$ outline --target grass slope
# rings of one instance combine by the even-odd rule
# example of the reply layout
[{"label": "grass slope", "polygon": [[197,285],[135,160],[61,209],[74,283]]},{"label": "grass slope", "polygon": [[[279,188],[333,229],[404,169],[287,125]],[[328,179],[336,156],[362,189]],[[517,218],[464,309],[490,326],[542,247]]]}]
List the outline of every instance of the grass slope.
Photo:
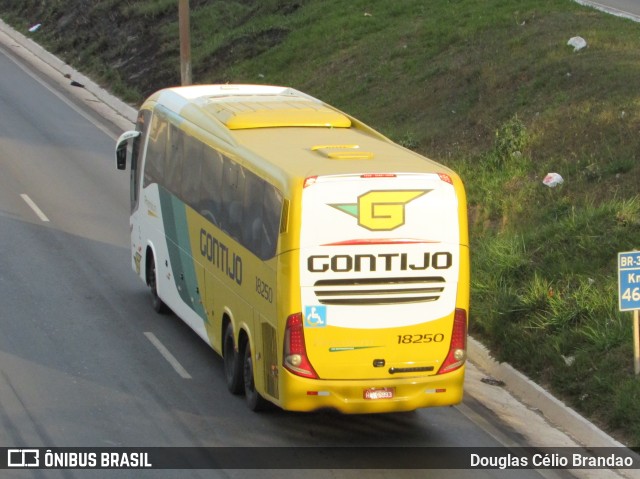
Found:
[{"label": "grass slope", "polygon": [[[489,345],[498,359],[510,362],[627,443],[640,447],[640,382],[634,377],[631,315],[617,312],[616,252],[636,249],[640,242],[640,166],[640,100],[636,81],[640,72],[640,25],[562,0],[421,1],[340,0],[191,0],[193,68],[196,83],[225,82],[283,84],[299,88],[350,112],[401,143],[457,169],[466,181],[469,198],[473,270],[471,331]],[[54,0],[0,0],[0,16],[23,32],[37,22],[43,26],[30,36],[134,104],[158,88],[179,83],[177,0]],[[566,183],[550,190],[540,182],[550,170],[562,174]],[[570,37],[584,36],[589,47],[576,53],[566,44]]]}]

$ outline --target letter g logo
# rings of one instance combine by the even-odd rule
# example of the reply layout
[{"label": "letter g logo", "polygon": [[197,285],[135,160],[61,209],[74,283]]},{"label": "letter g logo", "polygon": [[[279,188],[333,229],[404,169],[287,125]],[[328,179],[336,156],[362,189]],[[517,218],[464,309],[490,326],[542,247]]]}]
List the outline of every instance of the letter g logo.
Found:
[{"label": "letter g logo", "polygon": [[389,231],[397,228],[401,226],[405,223],[405,205],[419,197],[427,193],[432,190],[402,190],[398,191],[388,190],[374,190],[359,196],[357,204],[338,204],[330,205],[346,213],[358,218],[358,224],[367,229],[375,231]]}]

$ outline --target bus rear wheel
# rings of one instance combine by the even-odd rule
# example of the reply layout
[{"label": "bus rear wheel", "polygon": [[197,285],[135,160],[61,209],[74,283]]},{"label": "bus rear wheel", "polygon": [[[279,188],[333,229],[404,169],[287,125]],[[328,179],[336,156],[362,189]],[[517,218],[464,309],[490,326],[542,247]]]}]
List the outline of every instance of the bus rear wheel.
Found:
[{"label": "bus rear wheel", "polygon": [[225,376],[227,387],[230,392],[235,395],[241,394],[244,390],[243,368],[239,358],[240,354],[236,351],[233,330],[230,322],[226,327],[223,339],[223,356]]},{"label": "bus rear wheel", "polygon": [[261,411],[266,409],[269,403],[265,400],[255,388],[253,360],[249,342],[248,341],[244,349],[243,368],[244,389],[246,401],[249,408],[254,411]]},{"label": "bus rear wheel", "polygon": [[153,309],[159,314],[165,314],[168,310],[168,308],[164,302],[159,298],[157,290],[157,278],[155,262],[153,255],[151,255],[149,259],[148,270],[148,284],[150,289]]}]

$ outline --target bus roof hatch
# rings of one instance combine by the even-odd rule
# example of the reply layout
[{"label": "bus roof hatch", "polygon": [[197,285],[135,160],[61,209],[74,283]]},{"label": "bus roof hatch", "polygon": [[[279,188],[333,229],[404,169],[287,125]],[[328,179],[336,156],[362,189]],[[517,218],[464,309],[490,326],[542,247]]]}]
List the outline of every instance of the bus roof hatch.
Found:
[{"label": "bus roof hatch", "polygon": [[245,98],[228,101],[213,101],[206,106],[206,111],[231,130],[262,128],[297,127],[350,128],[351,120],[344,114],[316,102],[306,100],[285,100],[278,98],[262,96],[254,99]]}]

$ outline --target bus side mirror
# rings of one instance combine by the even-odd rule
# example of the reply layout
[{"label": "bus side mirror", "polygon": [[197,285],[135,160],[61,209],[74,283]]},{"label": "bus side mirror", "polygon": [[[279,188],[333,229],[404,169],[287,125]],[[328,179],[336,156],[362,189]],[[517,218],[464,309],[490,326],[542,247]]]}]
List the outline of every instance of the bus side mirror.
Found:
[{"label": "bus side mirror", "polygon": [[120,136],[117,142],[115,152],[116,166],[118,170],[125,170],[126,168],[129,151],[128,144],[129,146],[129,140],[136,138],[140,136],[140,132],[136,131],[127,131]]},{"label": "bus side mirror", "polygon": [[119,144],[116,150],[116,165],[118,170],[125,170],[127,162],[127,142]]}]

